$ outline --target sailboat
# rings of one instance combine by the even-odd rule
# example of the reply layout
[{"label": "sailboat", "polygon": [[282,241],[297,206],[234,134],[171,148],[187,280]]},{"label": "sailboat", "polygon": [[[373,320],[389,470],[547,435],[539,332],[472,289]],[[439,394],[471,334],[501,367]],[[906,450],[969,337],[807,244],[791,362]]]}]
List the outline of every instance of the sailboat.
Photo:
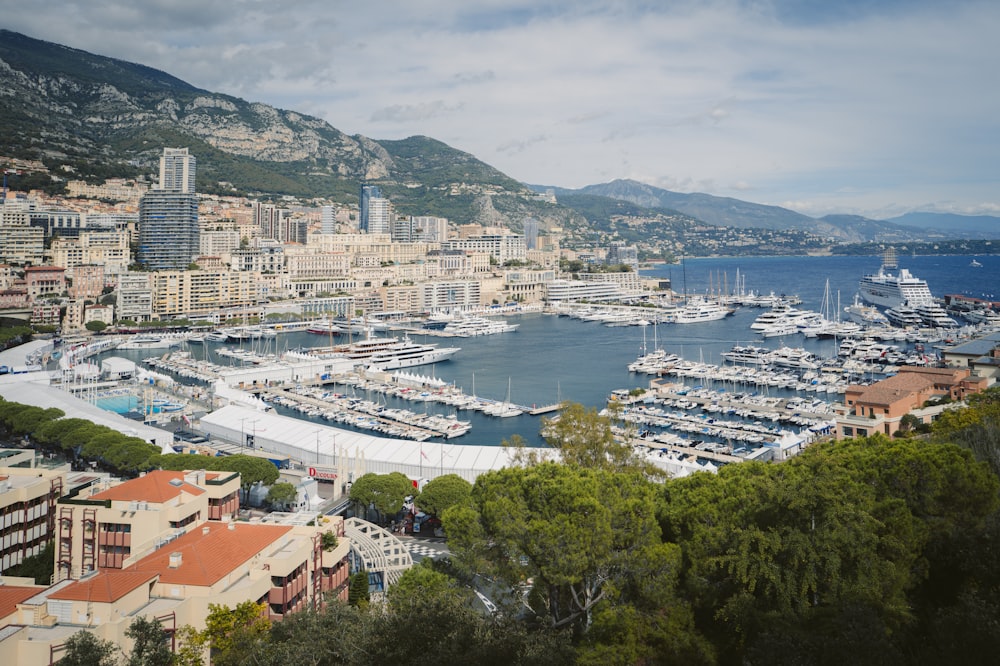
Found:
[{"label": "sailboat", "polygon": [[508,389],[506,397],[503,402],[495,403],[489,405],[483,410],[486,414],[502,418],[517,416],[523,414],[523,410],[510,402],[511,384],[511,379],[508,377]]}]

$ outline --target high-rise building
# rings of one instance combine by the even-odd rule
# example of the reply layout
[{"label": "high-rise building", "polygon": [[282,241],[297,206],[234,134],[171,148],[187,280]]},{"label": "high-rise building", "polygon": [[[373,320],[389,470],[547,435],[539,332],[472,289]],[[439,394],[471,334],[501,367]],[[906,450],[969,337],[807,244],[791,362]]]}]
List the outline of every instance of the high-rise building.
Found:
[{"label": "high-rise building", "polygon": [[336,209],[332,206],[327,205],[321,207],[321,233],[326,234],[332,234],[336,233],[337,226],[336,213]]},{"label": "high-rise building", "polygon": [[185,270],[199,253],[200,244],[198,220],[198,202],[196,194],[159,190],[152,190],[142,197],[140,207],[138,261],[151,270]]},{"label": "high-rise building", "polygon": [[363,233],[391,233],[391,205],[388,199],[382,197],[380,189],[374,185],[362,185],[361,189],[359,211],[359,230]]},{"label": "high-rise building", "polygon": [[198,200],[194,187],[195,179],[195,158],[188,154],[188,150],[165,148],[160,161],[160,182],[158,187],[146,193],[140,201],[138,261],[151,270],[185,269],[199,255]]},{"label": "high-rise building", "polygon": [[538,249],[538,238],[539,224],[538,220],[532,217],[526,217],[523,222],[526,247],[527,250],[533,250]]},{"label": "high-rise building", "polygon": [[160,179],[158,189],[190,193],[195,193],[196,158],[188,153],[188,148],[164,148],[163,154],[160,161]]}]

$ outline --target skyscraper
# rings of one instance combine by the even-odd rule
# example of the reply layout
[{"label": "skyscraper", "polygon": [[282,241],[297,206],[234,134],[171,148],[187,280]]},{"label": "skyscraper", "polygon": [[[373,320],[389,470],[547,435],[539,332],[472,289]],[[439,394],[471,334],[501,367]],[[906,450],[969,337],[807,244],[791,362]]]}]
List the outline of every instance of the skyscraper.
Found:
[{"label": "skyscraper", "polygon": [[391,212],[389,199],[382,198],[380,189],[374,185],[361,185],[359,212],[359,230],[363,233],[391,233]]},{"label": "skyscraper", "polygon": [[188,193],[195,193],[196,158],[188,153],[188,148],[164,148],[160,161],[160,177],[158,189]]},{"label": "skyscraper", "polygon": [[196,159],[185,149],[165,148],[160,161],[160,183],[156,188],[146,193],[140,201],[139,218],[139,243],[137,260],[151,270],[185,269],[199,254],[198,200],[195,187]]},{"label": "skyscraper", "polygon": [[335,234],[337,229],[336,209],[332,206],[327,205],[321,207],[321,234]]}]

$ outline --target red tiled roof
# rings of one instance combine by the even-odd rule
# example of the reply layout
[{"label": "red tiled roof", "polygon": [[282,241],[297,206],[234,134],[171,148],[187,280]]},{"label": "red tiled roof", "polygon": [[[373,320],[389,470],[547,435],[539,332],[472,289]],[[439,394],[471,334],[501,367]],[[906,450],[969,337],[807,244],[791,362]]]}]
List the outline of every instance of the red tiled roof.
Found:
[{"label": "red tiled roof", "polygon": [[[87,499],[104,500],[131,501],[144,501],[152,503],[164,503],[180,495],[182,491],[192,495],[200,495],[204,493],[204,489],[184,482],[184,472],[174,471],[159,470],[149,472],[144,476],[127,481],[109,489],[98,493]],[[181,481],[179,485],[171,484],[170,480]]]},{"label": "red tiled roof", "polygon": [[866,388],[856,399],[857,403],[880,405],[886,406],[934,387],[934,382],[926,377],[915,374],[899,374],[876,383]]},{"label": "red tiled roof", "polygon": [[[258,554],[293,529],[288,526],[235,523],[235,529],[230,530],[227,523],[208,522],[203,524],[139,561],[130,570],[160,573],[160,583],[209,587]],[[176,568],[169,568],[172,553],[181,554],[181,565]],[[206,526],[209,530],[208,534],[201,533]]]},{"label": "red tiled roof", "polygon": [[110,603],[118,600],[156,577],[155,572],[129,570],[117,571],[106,570],[84,580],[78,581],[50,595],[50,599]]},{"label": "red tiled roof", "polygon": [[0,619],[4,618],[15,612],[17,604],[21,603],[42,591],[42,588],[33,587],[11,586],[0,586]]}]

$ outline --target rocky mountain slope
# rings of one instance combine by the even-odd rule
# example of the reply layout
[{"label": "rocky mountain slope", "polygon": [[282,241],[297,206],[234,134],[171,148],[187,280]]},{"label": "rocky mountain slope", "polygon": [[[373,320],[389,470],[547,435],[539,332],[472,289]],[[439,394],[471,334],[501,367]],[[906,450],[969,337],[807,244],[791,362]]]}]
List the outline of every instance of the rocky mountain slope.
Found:
[{"label": "rocky mountain slope", "polygon": [[41,160],[56,172],[69,171],[86,178],[155,173],[163,146],[187,146],[199,158],[198,191],[256,193],[356,202],[360,182],[378,183],[401,213],[443,215],[460,222],[498,223],[518,228],[527,214],[551,224],[583,223],[571,210],[542,203],[528,188],[472,156],[427,137],[413,137],[399,141],[378,141],[359,135],[350,136],[315,117],[196,88],[168,74],[152,68],[92,54],[7,31],[0,31],[0,155]]}]

